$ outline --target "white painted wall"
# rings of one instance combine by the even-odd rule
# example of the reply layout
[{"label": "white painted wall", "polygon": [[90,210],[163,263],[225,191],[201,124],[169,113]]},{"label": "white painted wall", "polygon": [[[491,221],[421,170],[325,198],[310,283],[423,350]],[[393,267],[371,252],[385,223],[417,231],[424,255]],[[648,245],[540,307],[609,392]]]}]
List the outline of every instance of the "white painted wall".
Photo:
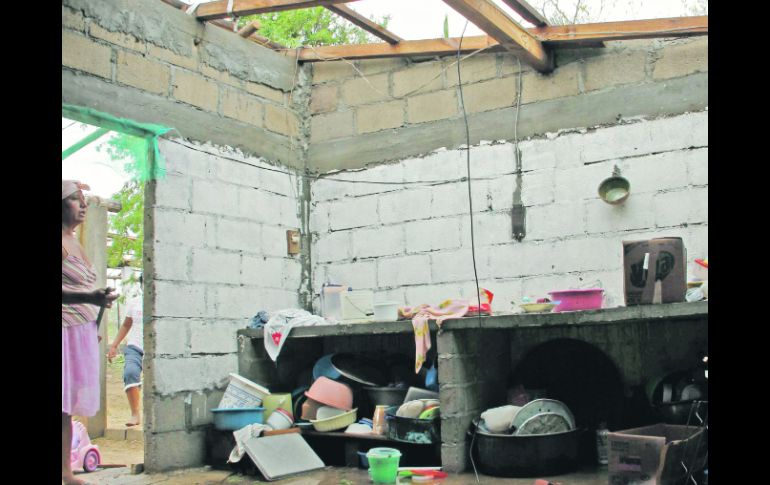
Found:
[{"label": "white painted wall", "polygon": [[155,393],[163,395],[222,386],[229,372],[237,371],[236,331],[247,326],[249,321],[258,311],[297,307],[301,272],[299,258],[286,255],[286,229],[299,229],[297,178],[265,170],[278,168],[261,159],[243,156],[240,152],[207,145],[198,145],[172,140],[161,140],[160,149],[167,162],[167,176],[157,182],[156,204],[152,209],[155,227],[154,250],[155,306],[151,319],[154,358]]},{"label": "white painted wall", "polygon": [[[520,142],[523,172],[522,200],[527,209],[527,237],[520,243],[512,239],[510,212],[516,180],[513,143],[485,144],[471,148],[473,202],[476,257],[480,285],[495,293],[494,310],[512,310],[511,300],[521,301],[522,296],[546,296],[546,291],[584,286],[597,282],[606,290],[605,307],[623,306],[622,241],[675,235],[683,238],[690,259],[708,255],[708,111],[651,120],[631,119],[614,126],[562,133]],[[430,155],[354,172],[341,172],[330,177],[364,181],[387,181],[396,182],[456,180],[434,186],[355,184],[320,179],[312,184],[311,231],[314,290],[317,294],[323,282],[345,283],[357,289],[375,289],[377,299],[394,299],[404,304],[437,303],[449,297],[472,297],[474,292],[467,182],[456,181],[466,175],[465,152],[440,150]],[[598,199],[597,187],[611,172],[616,163],[631,184],[631,195],[624,205],[611,206]]]}]

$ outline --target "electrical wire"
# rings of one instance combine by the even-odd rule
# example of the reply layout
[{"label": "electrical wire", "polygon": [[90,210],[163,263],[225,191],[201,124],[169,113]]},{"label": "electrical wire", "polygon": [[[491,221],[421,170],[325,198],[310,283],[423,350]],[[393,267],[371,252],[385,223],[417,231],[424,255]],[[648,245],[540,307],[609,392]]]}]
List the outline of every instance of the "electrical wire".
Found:
[{"label": "electrical wire", "polygon": [[476,286],[476,296],[478,308],[478,312],[479,328],[482,324],[481,315],[480,292],[475,254],[475,242],[473,220],[472,189],[471,183],[470,152],[470,141],[469,126],[465,107],[463,94],[460,64],[459,60],[460,58],[461,48],[465,32],[469,22],[467,19],[460,38],[457,53],[458,62],[457,60],[458,83],[460,95],[460,100],[462,109],[466,135],[467,173],[467,179],[469,202],[470,228],[471,244],[471,251],[474,274],[474,278]]}]

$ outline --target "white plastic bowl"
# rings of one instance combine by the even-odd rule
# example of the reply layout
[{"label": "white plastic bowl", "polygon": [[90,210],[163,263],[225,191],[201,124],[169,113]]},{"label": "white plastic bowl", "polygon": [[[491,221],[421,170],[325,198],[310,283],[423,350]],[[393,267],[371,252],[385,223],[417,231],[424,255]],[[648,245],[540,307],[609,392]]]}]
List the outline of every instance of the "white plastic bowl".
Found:
[{"label": "white plastic bowl", "polygon": [[399,303],[392,301],[383,302],[375,303],[373,307],[374,311],[374,321],[396,321],[398,318],[398,311]]}]

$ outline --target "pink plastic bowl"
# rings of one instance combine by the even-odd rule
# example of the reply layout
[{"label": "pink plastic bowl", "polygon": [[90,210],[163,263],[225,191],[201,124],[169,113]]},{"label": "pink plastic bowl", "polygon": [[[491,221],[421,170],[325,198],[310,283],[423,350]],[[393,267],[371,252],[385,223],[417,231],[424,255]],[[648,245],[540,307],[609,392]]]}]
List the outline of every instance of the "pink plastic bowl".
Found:
[{"label": "pink plastic bowl", "polygon": [[325,405],[348,411],[352,410],[353,406],[353,394],[351,388],[343,383],[337,382],[321,375],[312,385],[309,390],[305,392],[306,396]]},{"label": "pink plastic bowl", "polygon": [[556,291],[549,292],[552,300],[562,302],[553,309],[554,312],[572,311],[598,309],[602,308],[603,294],[604,290],[600,288],[593,288],[589,289],[580,289]]}]

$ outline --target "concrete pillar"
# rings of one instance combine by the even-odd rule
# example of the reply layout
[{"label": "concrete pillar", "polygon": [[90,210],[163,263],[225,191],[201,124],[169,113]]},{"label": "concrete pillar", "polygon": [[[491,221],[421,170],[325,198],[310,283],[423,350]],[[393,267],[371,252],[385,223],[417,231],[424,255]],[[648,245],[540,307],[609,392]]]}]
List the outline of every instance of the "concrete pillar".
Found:
[{"label": "concrete pillar", "polygon": [[[79,229],[78,237],[87,257],[94,267],[96,274],[96,286],[100,288],[106,286],[106,275],[107,261],[106,242],[108,221],[107,216],[107,207],[99,198],[89,198],[86,219]],[[98,333],[101,338],[99,343],[100,361],[99,369],[100,375],[100,403],[99,410],[95,416],[80,420],[86,423],[89,436],[94,438],[103,436],[106,428],[106,371],[107,333],[107,325],[101,325]]]}]

